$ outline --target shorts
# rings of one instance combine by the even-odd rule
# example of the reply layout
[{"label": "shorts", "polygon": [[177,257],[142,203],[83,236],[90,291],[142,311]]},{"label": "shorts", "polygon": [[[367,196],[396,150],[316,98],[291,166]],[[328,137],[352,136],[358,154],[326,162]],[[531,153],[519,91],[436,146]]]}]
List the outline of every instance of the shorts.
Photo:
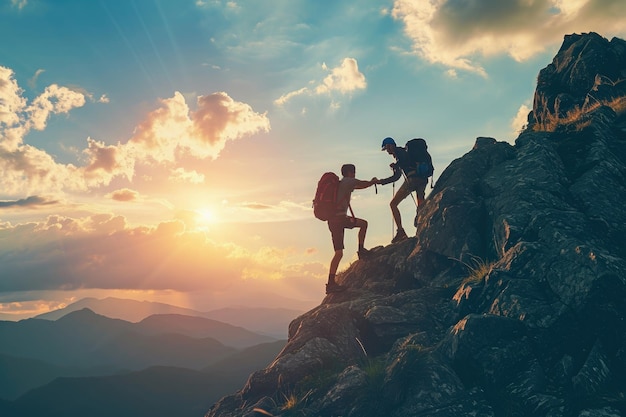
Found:
[{"label": "shorts", "polygon": [[328,227],[331,233],[333,247],[335,251],[344,249],[344,239],[345,229],[351,229],[356,227],[356,219],[352,217],[346,216],[336,216],[328,220]]},{"label": "shorts", "polygon": [[405,180],[396,193],[393,199],[399,202],[405,199],[411,192],[416,191],[423,201],[425,194],[425,189],[428,183],[428,179],[419,177],[410,177],[406,180]]}]

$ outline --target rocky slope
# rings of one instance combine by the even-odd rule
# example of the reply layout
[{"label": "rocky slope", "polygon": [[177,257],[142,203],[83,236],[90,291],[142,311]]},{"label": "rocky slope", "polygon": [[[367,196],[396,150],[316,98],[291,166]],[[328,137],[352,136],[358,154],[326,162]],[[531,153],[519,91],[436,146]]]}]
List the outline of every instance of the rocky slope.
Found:
[{"label": "rocky slope", "polygon": [[527,128],[513,145],[490,138],[478,138],[473,149],[445,169],[420,213],[417,236],[404,242],[374,249],[373,260],[354,262],[339,279],[350,291],[327,296],[321,305],[291,322],[288,343],[271,365],[251,375],[246,385],[238,392],[217,402],[206,416],[443,416],[542,416],[626,416],[626,237],[626,118],[620,107],[626,75],[626,43],[616,38],[610,42],[596,34],[568,35],[553,62],[540,72],[534,106]]}]

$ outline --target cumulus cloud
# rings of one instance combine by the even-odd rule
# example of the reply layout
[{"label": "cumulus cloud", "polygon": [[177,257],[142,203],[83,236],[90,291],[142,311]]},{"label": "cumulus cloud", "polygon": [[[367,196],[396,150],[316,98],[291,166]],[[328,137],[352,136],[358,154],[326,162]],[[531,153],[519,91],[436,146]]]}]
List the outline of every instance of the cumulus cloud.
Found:
[{"label": "cumulus cloud", "polygon": [[328,68],[324,63],[321,68],[329,74],[313,88],[308,87],[304,87],[294,91],[286,93],[274,101],[275,105],[282,106],[297,96],[308,95],[319,95],[337,93],[344,95],[349,94],[355,91],[366,89],[367,83],[364,74],[359,71],[357,59],[348,57],[343,59],[340,65],[334,68]]},{"label": "cumulus cloud", "polygon": [[82,152],[88,157],[88,165],[83,169],[87,174],[99,171],[107,173],[111,173],[120,167],[119,157],[120,147],[113,145],[107,145],[103,142],[101,142],[88,138],[87,141],[88,147]]},{"label": "cumulus cloud", "polygon": [[[19,114],[22,112],[26,105],[26,99],[22,95],[22,89],[18,86],[17,82],[13,77],[13,71],[8,68],[0,66],[0,128],[4,129],[12,127],[19,123],[20,119]],[[1,142],[4,144],[5,140]]]},{"label": "cumulus cloud", "polygon": [[151,159],[157,162],[175,162],[180,154],[186,153],[199,158],[216,158],[229,140],[234,140],[260,132],[270,131],[270,123],[266,114],[256,113],[248,104],[236,101],[223,92],[198,97],[196,110],[190,110],[182,94],[176,92],[173,98],[160,100],[160,107],[149,114],[146,119],[138,126],[134,135],[128,142],[128,146],[137,158]]},{"label": "cumulus cloud", "polygon": [[203,148],[196,145],[208,145],[212,151],[210,155],[215,157],[215,150],[219,151],[223,148],[226,141],[236,139],[259,132],[268,132],[271,126],[265,114],[256,113],[248,104],[236,101],[223,92],[219,92],[206,96],[200,96],[197,100],[197,110],[191,112],[193,144],[188,147],[202,155]]},{"label": "cumulus cloud", "polygon": [[507,1],[495,0],[473,1],[451,0],[434,0],[421,2],[410,0],[395,0],[391,15],[403,23],[405,34],[412,42],[413,51],[427,61],[458,69],[486,75],[485,71],[477,61],[477,57],[505,53],[517,60],[521,61],[543,51],[546,47],[561,41],[564,33],[596,31],[605,34],[624,34],[626,21],[626,2],[619,0],[513,0]]},{"label": "cumulus cloud", "polygon": [[[54,84],[45,88],[44,92],[28,103],[15,79],[11,69],[0,66],[0,174],[3,180],[3,193],[38,193],[44,191],[83,191],[93,187],[110,184],[114,178],[123,177],[131,181],[139,164],[165,164],[172,170],[175,178],[196,183],[203,181],[199,173],[181,171],[178,164],[184,156],[190,156],[202,159],[216,159],[227,142],[270,130],[270,123],[266,113],[257,113],[248,104],[236,101],[223,91],[198,97],[195,109],[190,109],[182,94],[176,92],[173,97],[160,100],[156,109],[146,115],[145,119],[138,124],[133,135],[124,143],[109,144],[90,138],[86,139],[86,148],[79,153],[84,158],[75,165],[59,163],[54,157],[43,150],[25,143],[24,139],[30,130],[44,130],[50,117],[55,114],[63,114],[86,104],[87,93]],[[107,97],[103,96],[100,101],[107,102]]]},{"label": "cumulus cloud", "polygon": [[[367,84],[364,75],[359,71],[356,59],[350,58],[344,58],[340,66],[330,70],[330,73],[316,89],[317,94],[327,93],[333,91],[338,91],[343,94],[349,93],[356,90],[365,89]],[[326,65],[324,63],[324,69],[327,69]]]},{"label": "cumulus cloud", "polygon": [[81,107],[85,104],[85,96],[81,93],[71,90],[71,89],[54,84],[47,87],[43,93],[33,100],[32,104],[25,109],[28,114],[27,122],[29,127],[38,130],[44,130],[50,114],[58,114],[67,113],[74,108]]},{"label": "cumulus cloud", "polygon": [[54,193],[66,190],[76,190],[85,188],[84,178],[73,164],[58,164],[53,157],[44,151],[29,145],[22,145],[13,151],[6,151],[0,145],[0,177],[2,178],[3,192],[7,194],[16,195],[27,193]]}]

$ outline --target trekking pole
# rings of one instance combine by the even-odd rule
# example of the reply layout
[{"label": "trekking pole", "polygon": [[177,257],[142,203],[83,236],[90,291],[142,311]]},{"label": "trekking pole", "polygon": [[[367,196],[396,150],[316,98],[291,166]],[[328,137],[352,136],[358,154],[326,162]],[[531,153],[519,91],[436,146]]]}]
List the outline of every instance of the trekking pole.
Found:
[{"label": "trekking pole", "polygon": [[[394,235],[394,226],[395,222],[393,217],[393,213],[391,213],[391,237],[393,241]],[[395,195],[395,180],[392,184],[392,199]]]},{"label": "trekking pole", "polygon": [[[413,225],[414,223],[414,227],[417,227],[418,221],[418,214],[419,208],[418,203],[415,197],[413,197],[413,193],[411,192],[410,194],[415,205],[416,209],[416,216],[415,214]],[[407,175],[402,171],[403,174],[406,182],[408,183],[409,181]],[[415,191],[416,193],[416,197],[417,195],[417,191]]]},{"label": "trekking pole", "polygon": [[[417,208],[418,208],[418,204],[417,201],[413,195],[412,191],[410,194],[414,203],[416,207]],[[408,183],[409,182],[408,178],[404,172],[403,170],[402,173],[406,182]],[[416,193],[417,195],[417,192]]]}]

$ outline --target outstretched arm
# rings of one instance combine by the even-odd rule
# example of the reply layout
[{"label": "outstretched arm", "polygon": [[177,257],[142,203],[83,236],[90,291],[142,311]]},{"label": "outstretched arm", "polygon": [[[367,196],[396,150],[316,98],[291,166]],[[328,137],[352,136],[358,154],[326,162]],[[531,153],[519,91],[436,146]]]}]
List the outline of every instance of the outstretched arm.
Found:
[{"label": "outstretched arm", "polygon": [[378,179],[375,177],[368,181],[362,180],[358,180],[358,181],[355,186],[355,189],[363,189],[371,186],[378,183]]},{"label": "outstretched arm", "polygon": [[391,165],[393,169],[393,175],[387,178],[382,179],[378,180],[378,184],[384,185],[397,181],[401,176],[401,168],[398,167],[397,164],[391,164]]}]

